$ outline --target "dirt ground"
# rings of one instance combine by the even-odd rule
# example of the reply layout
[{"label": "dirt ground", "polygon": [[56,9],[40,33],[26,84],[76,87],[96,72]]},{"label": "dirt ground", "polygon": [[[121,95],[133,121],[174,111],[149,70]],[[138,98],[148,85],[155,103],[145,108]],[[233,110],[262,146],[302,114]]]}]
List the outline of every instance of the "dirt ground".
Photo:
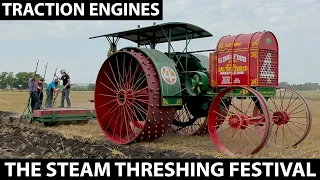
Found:
[{"label": "dirt ground", "polygon": [[[34,123],[30,125],[21,124],[16,126],[15,121],[11,124],[9,117],[17,115],[8,113],[2,116],[1,112],[6,111],[19,114],[23,111],[28,97],[26,92],[10,92],[0,91],[0,118],[2,117],[2,123],[0,127],[0,156],[5,157],[36,158],[34,157],[51,158],[152,158],[229,158],[216,150],[209,136],[210,135],[198,136],[179,136],[170,132],[166,133],[164,137],[152,142],[119,146],[111,144],[106,138],[102,132],[96,120],[90,120],[88,124],[82,125],[64,125],[53,127],[46,127],[41,124]],[[267,147],[255,155],[241,158],[320,158],[320,111],[317,110],[320,105],[320,92],[300,92],[306,98],[313,117],[312,127],[309,136],[296,148],[283,148]],[[93,98],[93,92],[71,92],[73,106],[82,107],[94,107],[88,100]]]},{"label": "dirt ground", "polygon": [[15,118],[10,121],[9,116],[14,116],[16,115],[5,112],[0,112],[0,115],[6,113],[4,116],[1,116],[0,132],[0,157],[3,158],[90,158],[101,159],[118,158],[122,159],[131,158],[145,158],[149,159],[156,158],[200,158],[196,155],[177,152],[170,150],[152,149],[144,147],[138,144],[133,144],[129,146],[118,146],[102,140],[90,140],[79,137],[72,137],[67,138],[58,133],[51,131],[47,131],[34,126],[27,125],[19,122],[19,119]]}]

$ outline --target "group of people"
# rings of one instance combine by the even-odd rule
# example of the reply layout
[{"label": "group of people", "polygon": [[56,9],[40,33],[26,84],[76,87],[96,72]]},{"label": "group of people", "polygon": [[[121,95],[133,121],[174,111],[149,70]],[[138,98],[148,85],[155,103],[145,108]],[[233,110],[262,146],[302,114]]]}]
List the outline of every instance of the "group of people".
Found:
[{"label": "group of people", "polygon": [[[59,107],[60,108],[64,108],[64,102],[66,99],[67,103],[67,108],[71,108],[70,93],[70,77],[63,68],[60,72],[62,76],[60,78],[56,76],[53,82],[52,82],[47,85],[46,92],[46,103],[45,107],[48,108],[52,108],[53,98],[54,92],[58,92],[58,91],[62,93],[61,99],[61,103]],[[39,81],[35,73],[32,78],[30,78],[28,82],[29,90],[31,100],[31,104],[32,110],[36,110],[41,109],[43,102],[43,84],[45,80],[44,78],[40,78]],[[62,90],[59,90],[58,86],[61,79],[63,83],[63,86]]]}]

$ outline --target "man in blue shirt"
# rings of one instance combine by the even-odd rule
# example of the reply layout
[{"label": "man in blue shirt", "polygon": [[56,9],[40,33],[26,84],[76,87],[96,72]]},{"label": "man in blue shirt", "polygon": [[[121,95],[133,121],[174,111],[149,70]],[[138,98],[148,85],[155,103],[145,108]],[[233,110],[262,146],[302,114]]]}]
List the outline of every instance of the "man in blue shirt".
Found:
[{"label": "man in blue shirt", "polygon": [[48,84],[46,91],[47,95],[46,104],[46,108],[52,108],[53,94],[53,93],[58,91],[58,88],[57,87],[59,83],[59,81],[60,80],[56,79],[54,81]]},{"label": "man in blue shirt", "polygon": [[37,93],[38,91],[38,82],[36,80],[36,75],[33,75],[33,77],[30,77],[28,83],[28,87],[30,95],[31,101],[31,106],[32,110],[36,110],[40,109],[41,106],[39,97]]}]

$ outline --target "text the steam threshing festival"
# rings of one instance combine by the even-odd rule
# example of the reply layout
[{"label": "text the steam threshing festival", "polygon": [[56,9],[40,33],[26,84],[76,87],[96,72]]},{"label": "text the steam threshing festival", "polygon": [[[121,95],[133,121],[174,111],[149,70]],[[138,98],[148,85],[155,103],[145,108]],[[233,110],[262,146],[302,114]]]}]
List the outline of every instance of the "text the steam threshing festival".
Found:
[{"label": "text the steam threshing festival", "polygon": [[[39,51],[33,54],[35,58],[14,66],[25,66],[23,71],[21,67],[16,67],[16,71],[9,68],[0,74],[0,102],[1,138],[0,152],[3,157],[89,158],[208,158],[227,157],[262,157],[273,158],[292,157],[311,158],[320,157],[320,149],[315,139],[319,138],[319,127],[317,109],[320,101],[317,83],[298,84],[295,81],[313,68],[302,70],[304,60],[301,61],[301,68],[294,69],[288,54],[292,53],[284,35],[286,31],[266,25],[247,27],[223,30],[217,25],[198,22],[191,18],[178,21],[169,19],[159,22],[122,22],[116,27],[117,22],[75,22],[71,25],[66,22],[45,22],[43,26],[59,27],[49,23],[57,23],[67,33],[60,38],[49,38],[54,35],[54,30],[39,33]],[[8,58],[8,64],[19,56],[5,54],[2,58]],[[71,26],[75,26],[72,33],[76,33],[75,38],[66,31]],[[52,54],[41,53],[46,46]],[[14,46],[8,40],[4,40],[8,47]],[[30,52],[20,50],[30,58]],[[91,81],[84,85],[79,82]],[[119,26],[125,24],[125,29]],[[30,33],[27,28],[24,33]],[[288,69],[292,70],[288,76]]]}]

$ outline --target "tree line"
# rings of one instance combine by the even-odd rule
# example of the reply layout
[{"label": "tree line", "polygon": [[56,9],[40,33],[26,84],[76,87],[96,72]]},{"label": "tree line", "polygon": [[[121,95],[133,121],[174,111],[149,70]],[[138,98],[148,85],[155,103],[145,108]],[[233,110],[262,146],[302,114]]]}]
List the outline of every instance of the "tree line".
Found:
[{"label": "tree line", "polygon": [[[12,72],[1,72],[0,75],[0,89],[27,89],[28,87],[28,81],[31,76],[32,78],[32,76],[34,72],[20,72],[16,74]],[[289,88],[300,91],[316,90],[320,89],[320,85],[317,83],[308,82],[303,84],[288,84],[290,83],[284,81],[279,83],[279,87]],[[91,83],[87,86],[77,86],[76,84],[72,84],[71,86],[71,90],[76,91],[94,91],[96,85]],[[48,78],[44,84],[45,89],[46,87],[48,82],[52,82],[50,81],[52,80],[48,81]],[[36,75],[41,78],[42,76],[39,74]],[[63,87],[60,84],[59,88]]]},{"label": "tree line", "polygon": [[[34,72],[20,72],[16,74],[15,74],[12,72],[1,72],[0,75],[0,89],[4,90],[9,89],[16,89],[23,90],[28,89],[28,80],[33,76]],[[95,87],[95,85],[91,83],[87,86],[78,86],[75,84],[71,84],[71,90],[74,91],[94,91]],[[47,83],[49,83],[53,80],[49,79],[45,79],[47,80],[44,83],[44,88],[48,87],[47,86]],[[37,77],[42,78],[44,78],[39,74],[37,74]],[[62,88],[62,87],[61,83],[58,87],[58,88]]]}]

